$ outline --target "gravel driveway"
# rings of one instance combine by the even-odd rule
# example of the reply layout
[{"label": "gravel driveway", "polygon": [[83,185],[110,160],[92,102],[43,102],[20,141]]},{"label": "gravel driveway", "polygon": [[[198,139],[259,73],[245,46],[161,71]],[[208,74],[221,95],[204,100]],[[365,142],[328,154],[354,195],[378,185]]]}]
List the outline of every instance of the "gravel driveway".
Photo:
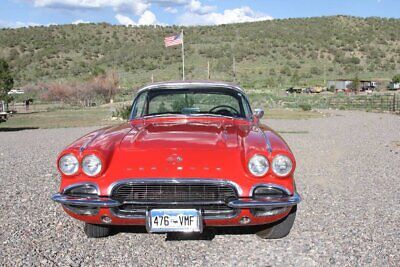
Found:
[{"label": "gravel driveway", "polygon": [[34,265],[146,265],[157,266],[186,265],[245,266],[249,265],[266,266],[279,266],[286,264],[293,266],[400,266],[400,116],[373,113],[336,111],[326,118],[294,121],[282,120],[266,121],[275,129],[281,131],[295,153],[298,162],[297,187],[304,200],[299,207],[294,228],[289,236],[280,240],[262,240],[250,234],[212,231],[198,240],[184,240],[171,236],[140,233],[140,229],[127,230],[105,239],[87,239],[82,230],[83,224],[68,217],[59,206],[51,201],[50,197],[58,188],[59,180],[55,165],[56,156],[64,146],[94,128],[81,128],[0,132],[0,266]]}]

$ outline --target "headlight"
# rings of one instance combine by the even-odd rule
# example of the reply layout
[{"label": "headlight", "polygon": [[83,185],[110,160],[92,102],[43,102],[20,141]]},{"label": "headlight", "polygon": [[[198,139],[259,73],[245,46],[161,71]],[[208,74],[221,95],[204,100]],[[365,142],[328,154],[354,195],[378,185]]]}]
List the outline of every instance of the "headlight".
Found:
[{"label": "headlight", "polygon": [[267,159],[264,156],[260,155],[255,155],[249,160],[248,164],[248,168],[251,174],[257,177],[260,177],[265,175],[268,171],[269,167],[269,163]]},{"label": "headlight", "polygon": [[85,174],[89,176],[95,176],[97,175],[101,172],[102,166],[101,160],[96,156],[94,155],[90,155],[85,157],[84,157],[82,161],[82,169]]},{"label": "headlight", "polygon": [[286,156],[282,155],[278,155],[273,159],[272,164],[272,169],[274,173],[278,176],[283,177],[287,175],[292,171],[292,167],[293,165],[291,159]]},{"label": "headlight", "polygon": [[63,174],[67,175],[71,175],[76,174],[79,168],[79,163],[77,158],[72,154],[67,154],[60,158],[59,163],[59,168]]}]

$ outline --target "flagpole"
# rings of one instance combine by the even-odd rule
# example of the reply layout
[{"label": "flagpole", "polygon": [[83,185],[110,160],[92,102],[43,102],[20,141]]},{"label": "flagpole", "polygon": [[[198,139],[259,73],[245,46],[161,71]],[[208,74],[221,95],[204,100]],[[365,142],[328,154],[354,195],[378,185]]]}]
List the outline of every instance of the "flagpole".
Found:
[{"label": "flagpole", "polygon": [[185,63],[184,48],[184,33],[183,28],[181,32],[182,38],[182,79],[184,82],[185,78]]}]

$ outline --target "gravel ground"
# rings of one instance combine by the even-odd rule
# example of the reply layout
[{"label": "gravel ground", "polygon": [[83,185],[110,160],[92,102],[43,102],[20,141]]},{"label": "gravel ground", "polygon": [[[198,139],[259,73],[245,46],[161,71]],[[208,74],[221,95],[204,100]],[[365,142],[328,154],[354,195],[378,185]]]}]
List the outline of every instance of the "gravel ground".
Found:
[{"label": "gravel ground", "polygon": [[50,200],[50,196],[57,191],[59,182],[55,166],[56,155],[67,144],[93,128],[81,128],[0,132],[1,141],[0,146],[0,266],[38,265],[153,265],[190,265],[243,266],[247,265],[268,266],[279,266],[286,264],[293,266],[400,266],[400,116],[358,112],[332,111],[332,116],[326,118],[294,121],[282,120],[266,121],[274,128],[281,131],[295,153],[298,162],[297,186],[304,200],[299,207],[294,228],[289,236],[280,240],[262,240],[252,235],[215,232],[199,240],[181,240],[171,237],[126,231],[104,239],[87,239],[82,230],[83,224],[68,217],[59,206]]}]

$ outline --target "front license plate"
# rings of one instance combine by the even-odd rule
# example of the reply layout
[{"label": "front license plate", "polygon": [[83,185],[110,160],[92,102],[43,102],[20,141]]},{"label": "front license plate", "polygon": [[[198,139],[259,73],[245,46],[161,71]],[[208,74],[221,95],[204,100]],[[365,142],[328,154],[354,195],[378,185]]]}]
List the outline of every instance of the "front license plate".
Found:
[{"label": "front license plate", "polygon": [[195,209],[154,209],[149,211],[148,212],[146,218],[146,225],[148,232],[202,232],[202,220],[200,211]]}]

